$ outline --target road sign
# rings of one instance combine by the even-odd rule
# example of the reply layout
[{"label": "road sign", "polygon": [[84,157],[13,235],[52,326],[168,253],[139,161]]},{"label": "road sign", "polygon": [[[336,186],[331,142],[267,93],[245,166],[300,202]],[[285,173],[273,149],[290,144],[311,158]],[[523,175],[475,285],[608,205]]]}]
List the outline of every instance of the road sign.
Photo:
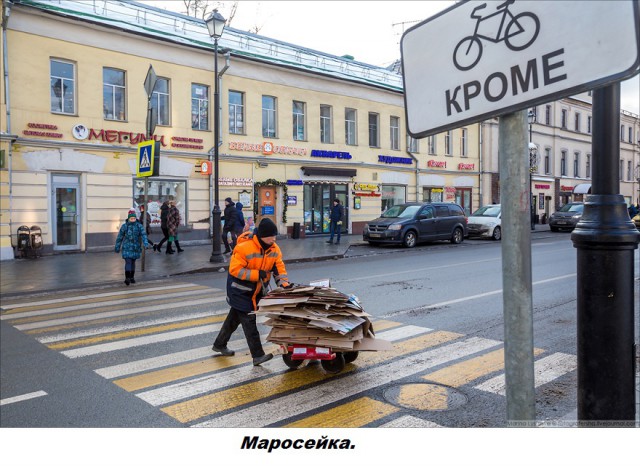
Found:
[{"label": "road sign", "polygon": [[148,140],[138,144],[137,161],[137,176],[142,177],[155,176],[159,175],[159,167],[160,143],[153,140]]},{"label": "road sign", "polygon": [[145,91],[148,97],[151,97],[156,84],[158,79],[156,74],[151,64],[148,70],[148,72],[145,78],[144,85]]},{"label": "road sign", "polygon": [[508,0],[504,2],[476,1],[461,2],[408,30],[402,37],[401,46],[405,99],[408,131],[413,137],[420,138],[446,130],[582,92],[632,76],[640,71],[640,8],[637,0],[603,1],[522,1]]}]

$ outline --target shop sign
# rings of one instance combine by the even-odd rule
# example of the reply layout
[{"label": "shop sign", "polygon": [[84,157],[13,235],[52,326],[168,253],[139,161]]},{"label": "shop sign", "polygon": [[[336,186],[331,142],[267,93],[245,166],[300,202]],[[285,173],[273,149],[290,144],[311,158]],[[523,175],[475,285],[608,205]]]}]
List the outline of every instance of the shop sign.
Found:
[{"label": "shop sign", "polygon": [[218,178],[219,185],[230,186],[253,186],[253,179],[249,178],[237,178],[223,177]]},{"label": "shop sign", "polygon": [[456,192],[456,188],[454,187],[445,187],[445,198],[448,200],[455,200]]},{"label": "shop sign", "polygon": [[534,185],[536,189],[550,189],[550,185],[548,184],[536,184]]},{"label": "shop sign", "polygon": [[271,142],[265,142],[257,144],[255,143],[233,142],[229,142],[229,149],[234,150],[248,152],[258,152],[264,155],[280,154],[287,155],[307,155],[307,149],[303,148],[275,145]]},{"label": "shop sign", "polygon": [[196,173],[200,173],[204,175],[211,175],[212,173],[212,163],[209,161],[203,161],[200,163],[196,164]]},{"label": "shop sign", "polygon": [[388,164],[395,164],[393,163],[402,164],[407,164],[409,165],[413,163],[413,160],[410,158],[391,156],[379,155],[378,158],[378,162],[382,162]]},{"label": "shop sign", "polygon": [[261,215],[265,216],[266,215],[273,215],[275,214],[275,210],[274,206],[263,206],[261,209]]},{"label": "shop sign", "polygon": [[[98,140],[109,143],[122,143],[127,142],[132,145],[137,145],[140,143],[151,140],[141,133],[134,133],[126,131],[122,131],[88,128],[83,125],[79,124],[72,127],[72,134],[75,139],[82,140]],[[164,140],[164,135],[153,135],[153,140],[160,143],[163,146],[167,146]]]},{"label": "shop sign", "polygon": [[334,151],[320,150],[315,150],[315,149],[311,151],[310,157],[315,157],[329,158],[340,159],[352,159],[352,155],[347,152]]},{"label": "shop sign", "polygon": [[354,190],[361,191],[378,191],[379,189],[379,185],[375,184],[374,184],[355,183],[354,186]]},{"label": "shop sign", "polygon": [[199,149],[204,149],[203,143],[203,139],[197,138],[189,138],[185,137],[173,136],[171,139],[171,146],[176,148]]},{"label": "shop sign", "polygon": [[366,197],[381,197],[381,193],[379,192],[353,192],[354,197],[355,196]]},{"label": "shop sign", "polygon": [[287,180],[286,183],[287,185],[294,186],[303,185],[303,181],[301,180]]},{"label": "shop sign", "polygon": [[460,163],[458,166],[458,170],[474,170],[475,166],[475,164],[465,163]]},{"label": "shop sign", "polygon": [[573,186],[561,186],[560,189],[560,191],[567,192],[573,192],[574,188]]},{"label": "shop sign", "polygon": [[446,161],[442,161],[430,160],[427,162],[427,166],[429,167],[442,168],[446,168]]},{"label": "shop sign", "polygon": [[297,196],[294,196],[288,195],[287,200],[287,204],[291,206],[296,206],[297,204]]},{"label": "shop sign", "polygon": [[34,123],[28,123],[27,126],[30,130],[23,130],[23,134],[26,136],[36,136],[54,138],[62,138],[64,135],[55,131],[41,131],[44,130],[58,130],[58,126],[50,124]]}]

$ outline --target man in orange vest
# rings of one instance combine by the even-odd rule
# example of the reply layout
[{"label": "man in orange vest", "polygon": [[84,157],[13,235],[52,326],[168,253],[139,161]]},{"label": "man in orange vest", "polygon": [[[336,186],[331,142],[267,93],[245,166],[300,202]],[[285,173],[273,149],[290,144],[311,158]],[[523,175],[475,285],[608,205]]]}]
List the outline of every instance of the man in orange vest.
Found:
[{"label": "man in orange vest", "polygon": [[276,243],[277,227],[274,222],[265,217],[260,223],[255,233],[249,231],[241,235],[231,257],[227,280],[227,301],[231,307],[219,333],[213,344],[212,350],[220,353],[224,356],[232,356],[236,353],[227,347],[228,340],[241,324],[253,359],[253,365],[257,366],[271,359],[273,355],[264,353],[257,327],[255,313],[259,301],[266,292],[266,288],[273,274],[277,285],[283,287],[290,287],[281,251]]}]

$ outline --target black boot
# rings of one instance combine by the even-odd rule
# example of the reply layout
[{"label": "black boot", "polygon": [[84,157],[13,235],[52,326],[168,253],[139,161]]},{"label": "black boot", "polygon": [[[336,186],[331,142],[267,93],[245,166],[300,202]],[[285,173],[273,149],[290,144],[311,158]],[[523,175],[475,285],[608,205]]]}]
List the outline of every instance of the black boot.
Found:
[{"label": "black boot", "polygon": [[130,273],[129,271],[125,271],[125,279],[124,283],[128,286],[130,283]]},{"label": "black boot", "polygon": [[180,246],[179,241],[177,240],[175,240],[175,244],[177,249],[177,252],[180,253],[184,251]]},{"label": "black boot", "polygon": [[173,254],[174,252],[172,248],[172,242],[170,241],[167,242],[166,254]]},{"label": "black boot", "polygon": [[136,271],[132,271],[128,274],[130,274],[130,283],[133,284],[136,282],[134,278],[135,272]]}]

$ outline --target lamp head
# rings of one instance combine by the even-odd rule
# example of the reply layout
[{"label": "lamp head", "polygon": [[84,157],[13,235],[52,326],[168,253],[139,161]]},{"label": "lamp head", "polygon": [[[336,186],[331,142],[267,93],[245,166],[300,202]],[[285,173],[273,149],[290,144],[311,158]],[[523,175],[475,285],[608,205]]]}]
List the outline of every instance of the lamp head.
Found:
[{"label": "lamp head", "polygon": [[534,109],[529,109],[527,117],[528,119],[528,123],[531,124],[535,123],[536,121],[536,113],[532,110]]},{"label": "lamp head", "polygon": [[207,19],[205,20],[209,33],[210,37],[217,39],[221,37],[225,26],[226,20],[218,11],[217,9],[214,9]]}]

